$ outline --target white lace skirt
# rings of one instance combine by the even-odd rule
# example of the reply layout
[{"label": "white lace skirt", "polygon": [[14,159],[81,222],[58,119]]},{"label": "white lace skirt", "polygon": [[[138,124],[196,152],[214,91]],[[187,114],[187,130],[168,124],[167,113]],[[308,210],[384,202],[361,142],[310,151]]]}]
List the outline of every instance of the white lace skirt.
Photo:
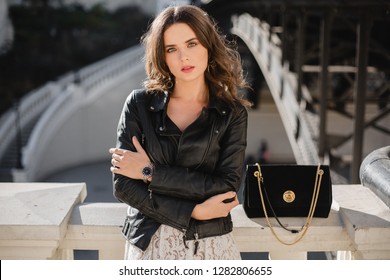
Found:
[{"label": "white lace skirt", "polygon": [[241,259],[239,251],[234,241],[232,233],[225,234],[225,235],[200,239],[197,241],[199,242],[196,254],[195,254],[195,240],[186,240],[187,249],[184,243],[183,237],[183,233],[178,230],[166,225],[161,225],[157,231],[153,236],[147,249],[143,251],[129,242],[126,242],[125,255],[125,260],[154,260],[158,259],[169,260],[237,260]]}]

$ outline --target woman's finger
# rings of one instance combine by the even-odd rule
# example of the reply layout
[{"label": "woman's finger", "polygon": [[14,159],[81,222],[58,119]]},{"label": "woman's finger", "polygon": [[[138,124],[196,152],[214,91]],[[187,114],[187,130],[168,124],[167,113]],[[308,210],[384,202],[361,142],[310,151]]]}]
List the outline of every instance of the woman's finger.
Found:
[{"label": "woman's finger", "polygon": [[119,155],[123,155],[126,150],[118,148],[110,148],[109,151],[109,153]]},{"label": "woman's finger", "polygon": [[230,202],[234,200],[236,196],[236,193],[232,191],[228,192],[225,193],[221,194],[220,193],[220,197],[221,201],[226,202]]},{"label": "woman's finger", "polygon": [[120,165],[120,161],[119,161],[114,158],[112,158],[111,163],[113,166],[119,166]]},{"label": "woman's finger", "polygon": [[144,149],[143,148],[139,142],[136,136],[133,136],[132,139],[133,144],[137,152],[141,153],[145,153]]},{"label": "woman's finger", "polygon": [[116,166],[111,166],[110,169],[111,172],[115,174],[121,174],[122,175],[121,169]]},{"label": "woman's finger", "polygon": [[118,161],[120,161],[125,157],[114,153],[113,155],[112,153],[112,159],[114,159]]}]

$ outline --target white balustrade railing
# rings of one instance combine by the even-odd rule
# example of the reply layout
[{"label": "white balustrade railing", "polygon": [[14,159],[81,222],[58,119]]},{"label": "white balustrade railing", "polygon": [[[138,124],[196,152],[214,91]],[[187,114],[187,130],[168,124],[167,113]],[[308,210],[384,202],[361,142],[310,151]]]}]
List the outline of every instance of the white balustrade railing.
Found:
[{"label": "white balustrade railing", "polygon": [[23,163],[25,171],[25,176],[23,180],[34,180],[35,171],[38,167],[36,163],[44,149],[44,143],[50,140],[50,136],[58,127],[61,118],[82,106],[86,98],[94,98],[93,95],[119,79],[123,79],[123,75],[128,74],[135,68],[139,72],[139,66],[143,56],[144,50],[140,45],[120,52],[95,63],[85,67],[76,72],[71,72],[61,77],[55,82],[50,82],[37,90],[33,91],[21,99],[18,109],[19,115],[19,122],[17,125],[17,113],[15,109],[11,109],[4,115],[0,121],[0,159],[5,154],[12,141],[15,139],[17,132],[16,126],[19,125],[22,129],[26,127],[28,123],[37,118],[40,118],[34,128],[27,144],[23,149]]},{"label": "white balustrade railing", "polygon": [[86,92],[91,92],[93,88],[98,86],[106,80],[115,78],[116,76],[134,66],[134,64],[138,64],[141,62],[144,52],[142,47],[138,46],[130,49],[119,52],[111,56],[96,63],[90,65],[82,69],[77,73],[80,85]]},{"label": "white balustrade railing", "polygon": [[62,118],[71,113],[73,107],[72,101],[72,97],[77,94],[80,89],[75,86],[69,86],[58,96],[44,112],[35,126],[27,144],[23,149],[23,157],[22,157],[24,169],[24,176],[21,181],[35,181],[37,175],[42,165],[37,163],[41,162],[41,155],[45,153],[47,145],[51,140],[53,133],[55,133],[61,125]]},{"label": "white balustrade railing", "polygon": [[[297,79],[295,74],[289,71],[287,63],[282,64],[282,55],[280,47],[280,40],[275,34],[271,34],[270,27],[267,23],[261,21],[247,14],[232,17],[233,24],[232,33],[240,37],[246,44],[251,51],[262,71],[279,112],[292,148],[297,163],[302,164],[316,164],[320,161],[315,143],[315,133],[313,133],[314,128],[307,121],[306,112],[301,109],[301,103],[297,101],[296,97]],[[307,88],[303,86],[302,91],[306,100],[310,99]],[[311,119],[318,119],[319,115],[312,115]],[[311,122],[316,124],[316,121]]]},{"label": "white balustrade railing", "polygon": [[[45,108],[47,108],[52,101],[60,94],[60,90],[56,84],[51,81],[40,88],[31,92],[21,99],[18,105],[18,108],[11,108],[8,112],[4,114],[0,123],[0,159],[7,150],[11,142],[15,139],[17,132],[16,126],[18,125],[22,128],[26,127],[31,120],[33,120],[39,116]],[[19,114],[19,120],[16,119],[18,118],[17,114]]]},{"label": "white balustrade railing", "polygon": [[[82,203],[87,196],[85,183],[0,183],[0,259],[73,259],[75,250],[91,250],[98,251],[98,259],[123,259],[125,242],[121,232],[127,206],[121,203]],[[268,252],[271,259],[306,259],[309,252],[326,252],[330,259],[364,259],[368,260],[383,259],[390,260],[390,209],[372,190],[361,185],[333,185],[333,204],[328,218],[313,218],[307,233],[297,244],[289,246],[281,244],[273,235],[264,218],[248,219],[240,205],[231,211],[234,226],[233,233],[240,252]],[[294,235],[284,230],[271,218],[274,229],[281,239],[289,242],[295,239]],[[281,222],[290,227],[301,227],[305,218],[281,218]]]},{"label": "white balustrade railing", "polygon": [[50,142],[53,135],[57,131],[60,124],[77,110],[83,106],[85,106],[85,102],[94,98],[94,94],[99,93],[99,90],[105,90],[108,84],[114,84],[119,80],[124,78],[130,79],[132,71],[139,72],[143,51],[142,47],[138,46],[131,49],[123,51],[103,60],[81,69],[78,83],[65,88],[62,97],[57,99],[51,106],[42,116],[32,134],[30,140],[23,153],[23,160],[26,172],[26,181],[34,181],[38,177],[42,175],[38,172],[41,167],[35,163],[40,162],[45,154],[46,143]]}]

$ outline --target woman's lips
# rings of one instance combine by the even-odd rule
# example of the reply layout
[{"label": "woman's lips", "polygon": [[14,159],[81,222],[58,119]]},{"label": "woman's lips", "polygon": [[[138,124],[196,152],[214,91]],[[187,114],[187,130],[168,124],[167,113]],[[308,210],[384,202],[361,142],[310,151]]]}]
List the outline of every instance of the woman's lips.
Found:
[{"label": "woman's lips", "polygon": [[195,67],[193,66],[185,66],[181,68],[181,71],[185,73],[189,73],[192,72]]}]

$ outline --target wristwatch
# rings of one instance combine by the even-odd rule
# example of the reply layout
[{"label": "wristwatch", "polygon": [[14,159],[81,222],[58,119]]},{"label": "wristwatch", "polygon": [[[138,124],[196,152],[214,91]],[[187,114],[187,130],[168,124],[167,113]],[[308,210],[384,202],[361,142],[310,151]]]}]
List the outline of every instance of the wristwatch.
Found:
[{"label": "wristwatch", "polygon": [[143,181],[146,183],[148,183],[148,179],[150,179],[153,175],[154,167],[153,163],[150,163],[142,169]]}]

